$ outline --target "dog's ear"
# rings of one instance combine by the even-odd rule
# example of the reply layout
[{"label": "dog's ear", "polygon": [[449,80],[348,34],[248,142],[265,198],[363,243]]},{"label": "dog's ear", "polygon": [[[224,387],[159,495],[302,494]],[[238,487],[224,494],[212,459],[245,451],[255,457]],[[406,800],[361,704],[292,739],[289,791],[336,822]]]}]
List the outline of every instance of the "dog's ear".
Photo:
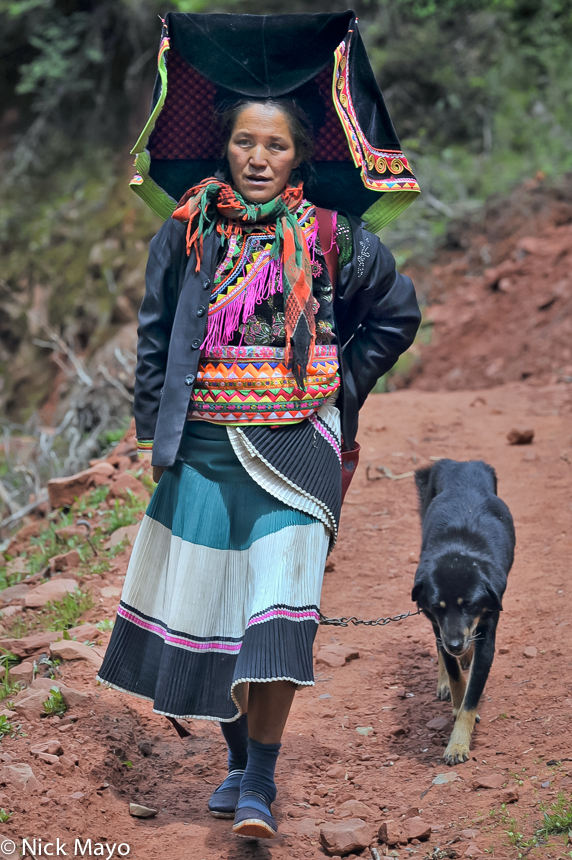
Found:
[{"label": "dog's ear", "polygon": [[486,590],[487,600],[487,608],[491,611],[503,611],[503,608],[501,599],[491,586],[488,586]]},{"label": "dog's ear", "polygon": [[419,602],[423,592],[424,587],[423,582],[419,581],[414,584],[411,595],[412,602]]},{"label": "dog's ear", "polygon": [[433,466],[416,469],[414,477],[417,488],[419,501],[419,512],[422,520],[423,519],[428,506],[435,494],[435,490],[432,486],[432,474]]}]

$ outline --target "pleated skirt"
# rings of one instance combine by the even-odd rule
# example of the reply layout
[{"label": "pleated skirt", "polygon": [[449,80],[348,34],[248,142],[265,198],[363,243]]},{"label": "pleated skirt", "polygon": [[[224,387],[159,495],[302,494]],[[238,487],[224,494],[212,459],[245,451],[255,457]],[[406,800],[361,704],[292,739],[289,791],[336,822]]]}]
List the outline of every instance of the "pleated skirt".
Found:
[{"label": "pleated skirt", "polygon": [[189,422],[176,465],[163,474],[141,524],[132,553],[111,640],[97,679],[115,688],[152,701],[154,711],[169,717],[231,721],[241,716],[247,683],[288,680],[301,687],[314,684],[312,650],[318,623],[323,572],[333,532],[319,506],[312,507],[312,498],[240,445],[240,435],[204,422]]}]

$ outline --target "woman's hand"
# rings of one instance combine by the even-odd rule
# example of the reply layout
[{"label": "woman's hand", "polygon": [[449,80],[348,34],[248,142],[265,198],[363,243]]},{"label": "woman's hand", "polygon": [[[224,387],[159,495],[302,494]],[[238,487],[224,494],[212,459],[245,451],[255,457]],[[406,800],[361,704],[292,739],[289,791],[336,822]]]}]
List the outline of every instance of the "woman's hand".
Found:
[{"label": "woman's hand", "polygon": [[164,467],[154,466],[152,467],[153,473],[153,482],[158,483],[162,475],[165,470]]}]

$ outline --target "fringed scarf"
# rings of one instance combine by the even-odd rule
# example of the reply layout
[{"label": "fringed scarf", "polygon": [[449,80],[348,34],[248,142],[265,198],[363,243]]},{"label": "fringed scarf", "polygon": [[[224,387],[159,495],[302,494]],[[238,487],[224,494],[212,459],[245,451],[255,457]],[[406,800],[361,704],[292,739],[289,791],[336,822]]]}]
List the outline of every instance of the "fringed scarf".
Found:
[{"label": "fringed scarf", "polygon": [[[244,297],[240,306],[232,310],[232,326],[225,328],[227,342],[238,327],[241,309],[244,322],[256,304],[282,287],[284,296],[285,330],[286,338],[285,361],[300,389],[305,390],[306,369],[314,354],[315,334],[310,250],[295,214],[303,199],[303,185],[287,186],[282,194],[266,203],[258,205],[246,201],[225,182],[211,176],[187,191],[179,203],[172,217],[182,222],[188,222],[186,244],[188,256],[194,249],[196,256],[196,271],[200,270],[204,237],[216,229],[223,242],[241,234],[245,224],[265,224],[274,237],[269,264],[251,285],[252,295]],[[219,345],[223,342],[222,330],[219,326]],[[208,334],[214,334],[207,329],[206,343],[213,339]]]}]

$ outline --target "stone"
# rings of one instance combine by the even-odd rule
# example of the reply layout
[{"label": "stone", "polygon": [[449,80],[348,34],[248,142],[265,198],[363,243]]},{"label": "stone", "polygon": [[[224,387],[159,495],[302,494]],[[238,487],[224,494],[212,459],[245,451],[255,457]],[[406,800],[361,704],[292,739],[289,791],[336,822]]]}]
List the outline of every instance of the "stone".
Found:
[{"label": "stone", "polygon": [[74,579],[55,578],[30,590],[25,598],[25,606],[28,608],[43,608],[48,602],[61,600],[69,593],[73,593],[77,588],[77,583]]},{"label": "stone", "polygon": [[502,655],[505,655],[510,653],[510,648],[507,646],[502,646],[498,648],[498,653]]},{"label": "stone", "polygon": [[[13,760],[12,756],[8,753],[4,752],[5,753],[0,753],[0,761],[4,762],[5,763],[11,763]],[[0,797],[0,803],[2,802]]]},{"label": "stone", "polygon": [[102,588],[100,592],[101,596],[106,599],[107,598],[120,597],[122,592],[122,588],[117,586],[107,586]]},{"label": "stone", "polygon": [[49,560],[51,573],[60,572],[65,570],[77,568],[80,564],[81,560],[78,550],[72,549],[66,553],[57,555],[50,558]]},{"label": "stone", "polygon": [[381,842],[391,847],[401,843],[407,844],[407,840],[401,827],[400,822],[390,819],[381,823],[378,830],[378,837]]},{"label": "stone", "polygon": [[133,546],[140,527],[140,523],[136,523],[129,526],[121,527],[115,530],[111,535],[109,543],[111,549],[126,540],[130,541],[128,542]]},{"label": "stone", "polygon": [[62,631],[44,631],[19,639],[0,639],[0,648],[11,652],[21,659],[31,656],[43,650],[47,650],[51,642],[62,637]]},{"label": "stone", "polygon": [[458,774],[454,771],[447,771],[449,772],[438,774],[432,781],[432,785],[441,785],[451,783],[459,778]]},{"label": "stone", "polygon": [[418,817],[420,814],[420,810],[416,807],[409,807],[411,808],[407,809],[405,813],[403,813],[402,817],[403,819],[407,819],[415,817]]},{"label": "stone", "polygon": [[479,856],[483,855],[483,851],[475,843],[471,842],[467,846],[464,852],[463,856],[470,858]]},{"label": "stone", "polygon": [[340,765],[335,765],[334,767],[330,768],[326,771],[326,776],[332,779],[344,779],[346,772],[345,768]]},{"label": "stone", "polygon": [[374,728],[371,726],[366,727],[364,726],[359,726],[361,727],[356,727],[356,732],[361,735],[367,737],[374,733]]},{"label": "stone", "polygon": [[320,828],[320,843],[329,855],[344,857],[352,853],[356,853],[368,847],[373,838],[373,830],[366,822],[358,818],[343,822],[326,824]]},{"label": "stone", "polygon": [[479,831],[474,829],[466,829],[461,831],[459,835],[464,839],[473,841],[479,834]]},{"label": "stone", "polygon": [[68,634],[72,639],[76,639],[81,642],[97,640],[101,638],[101,633],[96,625],[88,622],[68,630]]},{"label": "stone", "polygon": [[330,644],[332,645],[323,646],[319,651],[316,657],[316,661],[324,664],[332,668],[338,668],[353,660],[358,659],[360,655],[358,650],[341,644]]},{"label": "stone", "polygon": [[58,740],[51,740],[35,744],[30,747],[30,752],[35,755],[41,753],[46,753],[55,756],[62,755],[64,752],[63,748]]},{"label": "stone", "polygon": [[501,789],[507,778],[502,774],[498,773],[488,774],[480,775],[473,780],[472,786],[474,790],[483,789]]},{"label": "stone", "polygon": [[32,681],[34,669],[33,664],[29,662],[23,662],[18,665],[14,666],[9,669],[9,676],[12,681],[20,681],[18,682],[28,683]]},{"label": "stone", "polygon": [[426,725],[427,729],[431,731],[445,731],[449,727],[451,722],[451,718],[443,716],[438,716],[429,721]]},{"label": "stone", "polygon": [[524,427],[514,427],[507,435],[507,439],[510,445],[518,445],[531,444],[534,438],[534,431],[532,428]]},{"label": "stone", "polygon": [[59,757],[59,763],[61,767],[57,770],[62,773],[68,772],[74,769],[76,765],[76,761],[69,756],[63,755]]},{"label": "stone", "polygon": [[51,680],[46,678],[36,678],[30,686],[29,690],[40,690],[49,693],[52,687],[57,687],[60,691],[68,708],[74,708],[89,699],[89,694],[78,691],[68,687],[60,681]]},{"label": "stone", "polygon": [[0,605],[4,606],[8,604],[13,600],[19,600],[25,598],[29,590],[29,586],[23,583],[19,583],[5,589],[0,592]]},{"label": "stone", "polygon": [[338,807],[338,814],[342,817],[354,817],[364,819],[372,818],[375,814],[374,811],[364,803],[358,800],[347,800]]},{"label": "stone", "polygon": [[503,790],[499,798],[501,804],[508,804],[516,802],[519,800],[519,793],[517,787],[508,787]]},{"label": "stone", "polygon": [[9,764],[0,768],[0,784],[6,785],[6,784],[19,787],[26,787],[39,789],[42,786],[35,776],[30,766],[26,764]]},{"label": "stone", "polygon": [[83,494],[93,487],[107,483],[115,473],[115,468],[109,463],[102,461],[88,469],[68,477],[51,479],[47,485],[49,501],[52,508],[71,507],[76,498],[80,498]]},{"label": "stone", "polygon": [[538,653],[538,649],[534,646],[528,646],[524,648],[523,653],[524,656],[529,659],[532,659],[536,657]]},{"label": "stone", "polygon": [[58,756],[43,752],[39,752],[41,753],[37,753],[37,758],[40,760],[45,762],[49,764],[55,764],[59,762]]},{"label": "stone", "polygon": [[43,704],[49,696],[45,691],[26,689],[16,696],[13,700],[13,706],[16,713],[28,720],[33,721],[44,713]]},{"label": "stone", "polygon": [[129,812],[133,817],[144,818],[149,818],[155,816],[159,811],[136,803],[129,803]]},{"label": "stone", "polygon": [[402,825],[403,833],[409,841],[416,839],[420,841],[424,841],[430,838],[431,832],[431,826],[427,824],[418,816],[414,816],[405,820]]},{"label": "stone", "polygon": [[111,486],[109,494],[110,498],[116,498],[123,499],[128,498],[131,491],[136,497],[144,499],[148,498],[149,494],[142,483],[132,475],[126,472],[118,476]]},{"label": "stone", "polygon": [[97,669],[101,668],[102,658],[88,646],[80,642],[71,640],[62,640],[50,643],[50,652],[51,656],[67,661],[80,660],[84,660],[88,662]]},{"label": "stone", "polygon": [[86,795],[82,792],[78,791],[77,792],[73,792],[70,796],[72,800],[81,801],[85,796]]}]

